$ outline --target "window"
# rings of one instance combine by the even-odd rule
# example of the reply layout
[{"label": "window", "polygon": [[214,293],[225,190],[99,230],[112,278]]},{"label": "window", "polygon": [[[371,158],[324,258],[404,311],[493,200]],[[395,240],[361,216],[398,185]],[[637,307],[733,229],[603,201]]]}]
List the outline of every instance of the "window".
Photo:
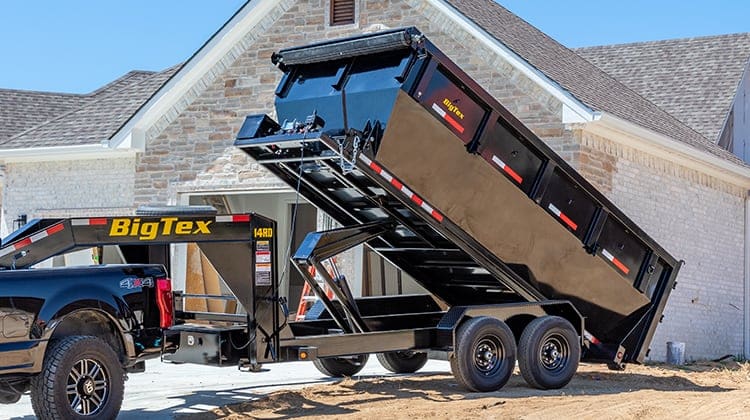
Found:
[{"label": "window", "polygon": [[355,23],[355,0],[331,0],[330,17],[330,26],[350,24]]}]

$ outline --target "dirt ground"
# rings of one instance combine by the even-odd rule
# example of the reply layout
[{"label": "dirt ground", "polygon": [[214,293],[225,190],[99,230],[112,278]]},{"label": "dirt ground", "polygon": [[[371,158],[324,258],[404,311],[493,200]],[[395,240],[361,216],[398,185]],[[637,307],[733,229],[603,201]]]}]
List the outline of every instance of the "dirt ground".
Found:
[{"label": "dirt ground", "polygon": [[582,364],[572,382],[562,390],[542,391],[529,388],[517,372],[502,390],[491,393],[469,393],[462,391],[450,374],[419,374],[404,376],[344,380],[336,383],[313,386],[295,391],[279,391],[259,400],[220,408],[210,413],[188,416],[192,420],[216,419],[282,419],[286,418],[325,419],[351,418],[410,419],[486,418],[521,419],[681,419],[750,418],[750,363],[696,363],[682,367],[629,365],[624,372],[609,371],[605,366]]}]

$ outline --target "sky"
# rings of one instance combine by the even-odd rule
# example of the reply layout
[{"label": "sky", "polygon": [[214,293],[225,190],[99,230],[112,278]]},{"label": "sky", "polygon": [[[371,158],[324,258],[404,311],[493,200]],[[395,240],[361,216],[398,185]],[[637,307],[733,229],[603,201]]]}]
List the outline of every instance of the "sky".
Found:
[{"label": "sky", "polygon": [[[161,70],[188,59],[246,0],[5,0],[0,2],[0,75],[0,88],[77,93],[91,92],[131,70]],[[576,0],[498,0],[502,5],[568,47],[574,47],[700,36],[750,31],[750,0],[626,0],[581,1]]]}]

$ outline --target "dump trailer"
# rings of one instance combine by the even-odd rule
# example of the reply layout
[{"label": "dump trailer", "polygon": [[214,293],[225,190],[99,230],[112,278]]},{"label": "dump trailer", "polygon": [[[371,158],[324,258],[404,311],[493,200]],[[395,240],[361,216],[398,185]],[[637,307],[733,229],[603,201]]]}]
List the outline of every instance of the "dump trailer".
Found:
[{"label": "dump trailer", "polygon": [[[415,28],[406,28],[281,50],[271,60],[284,73],[275,93],[275,119],[268,115],[248,115],[234,144],[343,226],[333,231],[310,233],[292,258],[326,307],[318,320],[289,324],[301,347],[303,334],[339,332],[353,343],[368,343],[359,338],[407,328],[416,331],[412,340],[388,350],[409,351],[433,349],[447,350],[458,380],[474,390],[496,389],[505,382],[484,380],[498,374],[492,360],[517,354],[522,373],[532,386],[557,387],[570,380],[562,359],[579,357],[588,361],[602,361],[615,369],[644,359],[682,262],[675,259]],[[447,310],[441,311],[407,297],[393,297],[394,305],[379,303],[388,316],[351,297],[343,283],[328,275],[326,281],[337,297],[331,301],[307,272],[310,266],[325,274],[321,261],[362,243],[417,281]],[[379,351],[355,345],[347,350],[352,353]],[[509,344],[503,339],[508,330],[513,334]]]},{"label": "dump trailer", "polygon": [[[284,74],[276,90],[275,119],[265,114],[247,116],[234,144],[343,226],[332,230],[309,233],[290,259],[319,300],[303,321],[293,321],[279,283],[279,253],[276,222],[259,214],[218,215],[214,209],[146,208],[134,216],[37,220],[11,235],[0,245],[0,270],[11,272],[13,277],[46,275],[30,267],[50,257],[81,248],[116,244],[129,264],[146,265],[165,277],[169,263],[170,244],[195,241],[231,292],[230,296],[172,293],[173,308],[161,288],[158,307],[164,331],[160,343],[163,361],[231,366],[258,372],[267,363],[310,360],[325,374],[333,376],[355,375],[374,352],[385,369],[402,374],[420,369],[431,355],[445,355],[458,382],[470,391],[493,391],[505,386],[517,363],[527,384],[540,389],[560,388],[570,382],[580,360],[603,362],[616,369],[643,361],[681,264],[533,134],[416,29],[406,28],[278,51],[271,59]],[[416,280],[430,294],[355,297],[345,277],[332,268],[333,257],[362,244]],[[243,309],[236,314],[186,310],[185,299],[235,299]],[[144,288],[155,279],[135,277],[120,283],[120,288]],[[88,333],[75,324],[68,333]],[[141,321],[135,312],[134,327]]]}]

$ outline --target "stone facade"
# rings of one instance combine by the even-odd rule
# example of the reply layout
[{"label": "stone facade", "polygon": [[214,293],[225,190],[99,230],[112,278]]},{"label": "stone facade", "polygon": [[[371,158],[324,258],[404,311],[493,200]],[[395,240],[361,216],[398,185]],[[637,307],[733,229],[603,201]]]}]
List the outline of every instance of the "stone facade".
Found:
[{"label": "stone facade", "polygon": [[303,43],[357,34],[386,27],[418,26],[437,45],[527,124],[551,142],[567,158],[573,159],[575,146],[560,122],[562,109],[558,101],[511,66],[462,32],[440,12],[423,1],[360,1],[357,24],[332,27],[326,26],[327,2],[321,0],[303,2],[283,1],[188,94],[192,101],[181,101],[152,129],[147,132],[147,151],[138,158],[135,199],[137,204],[174,202],[177,193],[195,191],[236,190],[281,186],[276,179],[231,146],[245,115],[273,111],[273,93],[282,73],[269,62],[273,51]]},{"label": "stone facade", "polygon": [[327,26],[327,0],[282,1],[169,111],[146,132],[146,150],[135,158],[91,161],[8,164],[4,190],[6,221],[20,214],[39,215],[105,214],[143,204],[176,204],[182,193],[278,189],[286,186],[231,145],[246,114],[270,112],[273,108],[273,92],[282,74],[269,63],[272,52],[286,47],[389,27],[416,26],[504,105],[673,254],[687,262],[678,279],[679,285],[666,309],[665,322],[658,328],[650,357],[663,360],[666,340],[686,341],[688,358],[714,357],[742,351],[744,232],[744,190],[691,170],[586,133],[580,126],[562,125],[562,103],[423,0],[359,0],[356,24],[331,27]]}]

